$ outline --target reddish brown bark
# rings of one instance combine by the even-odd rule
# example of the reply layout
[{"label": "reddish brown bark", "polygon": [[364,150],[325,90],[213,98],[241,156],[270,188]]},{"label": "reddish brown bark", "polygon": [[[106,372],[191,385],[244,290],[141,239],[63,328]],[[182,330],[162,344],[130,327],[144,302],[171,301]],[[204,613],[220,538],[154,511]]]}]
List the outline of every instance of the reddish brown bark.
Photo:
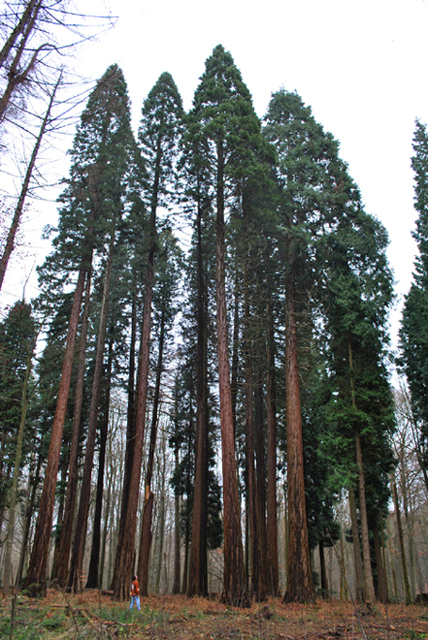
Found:
[{"label": "reddish brown bark", "polygon": [[355,494],[352,486],[349,490],[349,498],[351,522],[352,529],[353,545],[354,565],[356,584],[356,600],[362,603],[365,601],[364,580],[364,576],[361,552],[360,540],[357,516]]},{"label": "reddish brown bark", "polygon": [[286,299],[286,407],[287,429],[287,471],[289,533],[287,567],[288,583],[283,602],[304,602],[313,601],[314,597],[313,591],[308,538],[305,491],[300,391],[297,346],[296,314],[295,307],[295,281],[293,269],[287,278]]},{"label": "reddish brown bark", "polygon": [[86,279],[85,301],[81,329],[79,355],[76,384],[72,434],[69,462],[69,469],[64,514],[61,527],[60,537],[55,549],[52,574],[51,579],[61,587],[65,587],[67,581],[69,560],[72,537],[78,477],[78,457],[81,415],[83,399],[85,372],[86,349],[90,300],[91,274],[88,273]]},{"label": "reddish brown bark", "polygon": [[270,296],[268,292],[267,309],[267,368],[266,391],[267,416],[267,532],[266,566],[267,570],[267,591],[269,595],[277,596],[279,592],[278,542],[277,521],[277,504],[276,471],[277,460],[276,447],[276,409],[275,386],[275,369],[274,346],[272,312]]},{"label": "reddish brown bark", "polygon": [[46,573],[53,513],[57,475],[61,446],[62,436],[70,385],[75,344],[86,273],[86,267],[82,266],[80,270],[71,313],[56,409],[52,430],[44,483],[40,504],[29,568],[24,586],[32,596],[46,593]]},{"label": "reddish brown bark", "polygon": [[139,492],[145,427],[150,358],[150,340],[153,288],[154,240],[155,229],[154,224],[156,207],[152,213],[153,219],[152,231],[153,237],[152,247],[149,252],[147,267],[144,303],[143,322],[140,353],[140,370],[138,382],[136,419],[135,426],[135,436],[133,442],[132,466],[129,478],[128,495],[122,495],[126,502],[122,510],[123,520],[120,525],[123,531],[122,542],[117,548],[113,584],[114,597],[119,600],[127,599],[129,590],[129,579],[132,573]]},{"label": "reddish brown bark", "polygon": [[206,596],[208,591],[207,560],[207,536],[206,532],[207,520],[207,412],[206,404],[207,400],[207,328],[206,290],[203,268],[202,226],[202,209],[199,204],[197,222],[197,284],[198,288],[197,309],[197,367],[196,412],[195,465],[194,497],[193,502],[192,527],[190,557],[189,578],[187,590],[188,598],[197,595]]},{"label": "reddish brown bark", "polygon": [[96,436],[103,369],[103,363],[108,315],[108,307],[115,235],[114,231],[110,239],[108,257],[105,272],[97,347],[88,425],[85,459],[79,505],[76,523],[75,535],[67,584],[68,588],[74,592],[80,591],[82,587],[82,570],[90,495],[92,470]]},{"label": "reddish brown bark", "polygon": [[[151,426],[149,454],[147,464],[145,483],[145,498],[140,540],[139,556],[137,572],[140,580],[140,593],[143,598],[148,596],[149,567],[150,547],[152,538],[151,527],[154,496],[151,491],[151,484],[153,473],[157,434],[160,391],[165,335],[165,308],[166,302],[165,299],[161,317],[159,338],[157,370],[154,396],[153,400],[152,421]],[[151,509],[149,510],[146,515],[146,509]]]},{"label": "reddish brown bark", "polygon": [[223,490],[224,558],[224,577],[222,601],[237,606],[249,606],[249,601],[244,573],[243,552],[237,480],[233,418],[228,346],[226,301],[225,286],[225,240],[224,217],[224,171],[223,144],[221,140],[217,146],[217,205],[216,228],[216,284],[218,373],[220,397],[220,416],[222,447]]},{"label": "reddish brown bark", "polygon": [[113,360],[113,341],[111,338],[109,344],[107,369],[105,377],[105,384],[103,404],[102,421],[100,427],[100,442],[97,486],[96,495],[95,510],[93,520],[93,529],[91,551],[88,573],[88,579],[86,585],[86,589],[95,589],[100,588],[100,570],[101,524],[104,484],[104,478],[106,454],[108,432],[109,418],[111,383],[111,376]]}]

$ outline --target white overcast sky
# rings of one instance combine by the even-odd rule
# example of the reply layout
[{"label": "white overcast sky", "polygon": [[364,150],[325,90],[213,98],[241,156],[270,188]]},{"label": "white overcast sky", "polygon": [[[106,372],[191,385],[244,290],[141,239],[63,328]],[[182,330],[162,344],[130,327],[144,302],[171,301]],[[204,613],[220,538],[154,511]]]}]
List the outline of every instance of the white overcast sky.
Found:
[{"label": "white overcast sky", "polygon": [[[413,206],[413,176],[410,164],[415,118],[428,123],[428,0],[266,0],[257,2],[249,0],[180,0],[92,0],[89,4],[82,1],[82,11],[103,13],[108,7],[119,18],[116,26],[93,43],[82,48],[75,61],[76,69],[95,80],[114,62],[123,69],[131,98],[134,129],[138,127],[142,102],[162,72],[170,71],[183,97],[185,109],[190,109],[194,91],[204,70],[204,62],[219,42],[231,53],[253,97],[255,109],[261,118],[265,114],[271,94],[280,88],[298,92],[305,103],[310,106],[317,121],[340,142],[341,157],[349,164],[350,173],[360,188],[367,211],[379,218],[387,228],[390,238],[389,259],[395,275],[398,297],[406,293],[410,285],[415,249],[411,235],[415,218]],[[21,293],[18,288],[10,286],[12,273],[4,284],[8,304]],[[31,232],[37,232],[37,226],[45,221],[43,215],[32,215]],[[394,343],[399,310],[392,317],[392,334]],[[33,286],[26,293],[30,297],[36,294]],[[15,278],[20,267],[15,263]]]}]

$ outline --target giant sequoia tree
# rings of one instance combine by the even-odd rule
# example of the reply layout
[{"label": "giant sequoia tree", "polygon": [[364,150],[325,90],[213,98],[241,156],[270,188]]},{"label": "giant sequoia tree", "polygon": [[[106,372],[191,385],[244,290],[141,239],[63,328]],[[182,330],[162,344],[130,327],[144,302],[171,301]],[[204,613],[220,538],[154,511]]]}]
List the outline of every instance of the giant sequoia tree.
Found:
[{"label": "giant sequoia tree", "polygon": [[254,141],[259,136],[260,126],[253,108],[250,94],[230,56],[219,44],[214,50],[212,55],[206,62],[206,68],[194,97],[193,115],[199,126],[194,134],[206,142],[202,159],[211,172],[212,204],[216,214],[216,285],[217,343],[220,401],[220,420],[222,439],[223,496],[224,506],[224,582],[222,598],[225,602],[244,605],[248,602],[245,583],[236,468],[234,431],[228,343],[228,326],[226,308],[226,255],[225,216],[230,210],[229,194],[237,189],[246,172],[251,170],[254,156]]},{"label": "giant sequoia tree", "polygon": [[82,115],[71,152],[72,164],[68,184],[60,199],[61,205],[58,233],[54,241],[55,251],[49,256],[41,270],[49,299],[52,268],[65,274],[62,282],[72,281],[77,270],[78,276],[71,313],[55,416],[53,425],[43,491],[26,585],[36,594],[46,588],[46,571],[55,495],[56,479],[66,410],[70,385],[74,351],[85,280],[90,272],[94,250],[102,249],[115,201],[121,200],[117,183],[121,184],[125,169],[123,163],[124,155],[123,150],[129,142],[129,119],[128,102],[123,74],[116,65],[108,69],[95,88]]},{"label": "giant sequoia tree", "polygon": [[[135,426],[135,440],[126,444],[133,449],[132,456],[128,456],[130,467],[126,469],[123,487],[120,536],[116,557],[113,585],[115,596],[120,599],[128,598],[129,578],[131,574],[135,534],[146,417],[149,371],[151,326],[155,255],[157,247],[157,212],[159,205],[168,205],[168,190],[173,176],[176,157],[177,139],[179,134],[183,112],[181,98],[172,76],[168,73],[162,73],[143,105],[139,137],[140,145],[148,174],[145,196],[150,213],[148,247],[145,271],[143,326],[142,326]],[[149,498],[150,487],[146,488],[145,503]]]},{"label": "giant sequoia tree", "polygon": [[[83,113],[71,152],[71,172],[62,196],[54,249],[41,268],[39,308],[50,314],[45,351],[35,372],[40,378],[40,425],[53,427],[27,584],[34,595],[44,591],[56,494],[58,536],[52,577],[65,587],[72,539],[74,543],[68,587],[80,590],[87,528],[94,533],[89,585],[98,585],[103,489],[103,459],[109,419],[110,395],[128,393],[127,429],[120,506],[117,498],[118,527],[111,534],[109,578],[116,599],[127,599],[132,571],[139,572],[142,595],[148,594],[156,452],[166,346],[177,330],[174,314],[178,293],[182,313],[170,414],[170,444],[175,447],[176,541],[175,593],[180,587],[180,531],[184,541],[182,588],[190,596],[209,593],[208,549],[220,547],[223,524],[223,603],[242,606],[278,593],[277,504],[277,428],[287,458],[287,602],[314,600],[310,552],[318,544],[323,564],[323,546],[335,540],[334,499],[347,488],[352,506],[355,557],[361,556],[360,531],[363,544],[364,570],[358,583],[360,594],[373,599],[371,540],[376,548],[376,569],[382,574],[379,534],[388,497],[387,481],[392,462],[387,441],[394,427],[385,361],[387,312],[391,301],[391,277],[385,256],[387,238],[382,227],[363,211],[358,191],[339,156],[338,143],[317,123],[298,95],[282,90],[273,94],[263,128],[255,113],[248,90],[230,54],[218,45],[206,63],[190,112],[184,117],[180,94],[170,74],[162,73],[143,105],[138,146],[131,132],[126,84],[118,66],[111,66],[96,86]],[[416,331],[415,309],[423,314],[424,256],[418,264],[416,304],[408,297],[402,338],[409,368]],[[181,265],[169,215],[181,206],[193,225],[183,287],[179,292]],[[415,146],[422,212],[427,142],[425,128],[418,126]],[[94,527],[87,525],[98,428],[100,448]],[[223,509],[216,477],[215,434],[220,426]],[[140,490],[147,418],[152,415],[144,490]],[[139,508],[143,507],[138,565],[135,546]],[[76,503],[80,460],[85,457],[77,518]],[[420,424],[424,426],[423,400],[414,389]],[[246,529],[244,557],[241,508],[245,504]],[[55,489],[59,469],[63,486],[68,484],[67,493]],[[424,252],[422,221],[417,235]],[[419,365],[422,371],[423,346],[421,337]],[[0,473],[12,464],[2,459]],[[62,374],[51,358],[63,363]],[[113,501],[110,483],[106,503]],[[324,570],[321,587],[328,589]]]}]

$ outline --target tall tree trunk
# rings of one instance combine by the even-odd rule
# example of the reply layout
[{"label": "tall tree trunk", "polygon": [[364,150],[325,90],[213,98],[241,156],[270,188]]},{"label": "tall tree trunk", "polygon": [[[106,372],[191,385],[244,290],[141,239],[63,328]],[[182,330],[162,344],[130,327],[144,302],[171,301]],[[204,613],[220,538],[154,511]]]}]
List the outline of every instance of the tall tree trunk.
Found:
[{"label": "tall tree trunk", "polygon": [[[175,487],[174,492],[174,576],[172,592],[174,596],[180,594],[180,579],[181,569],[180,552],[181,554],[180,545],[180,503],[178,487]],[[178,446],[176,443],[174,452],[175,460],[175,468],[177,468],[179,463]]]},{"label": "tall tree trunk", "polygon": [[202,206],[198,203],[197,230],[197,350],[196,415],[195,462],[195,471],[190,558],[189,577],[187,592],[188,598],[197,595],[205,597],[208,593],[207,556],[207,439],[207,308],[207,296],[203,264],[202,227]]},{"label": "tall tree trunk", "polygon": [[16,235],[21,219],[25,201],[28,191],[30,182],[42,140],[49,122],[51,112],[57,89],[61,80],[61,74],[60,74],[51,96],[46,113],[39,131],[26,172],[17,204],[7,238],[3,254],[0,261],[0,290],[1,290],[10,256],[14,248]]},{"label": "tall tree trunk", "polygon": [[236,433],[236,406],[237,402],[238,380],[239,350],[239,331],[240,327],[239,316],[239,297],[240,293],[239,280],[239,276],[237,271],[235,278],[234,297],[233,331],[232,348],[231,386],[232,408],[232,412],[234,428],[234,432]]},{"label": "tall tree trunk", "polygon": [[267,571],[266,564],[266,548],[267,544],[266,533],[266,470],[265,455],[266,449],[263,408],[264,404],[262,371],[260,361],[254,370],[257,377],[254,392],[254,417],[253,421],[254,425],[255,447],[256,473],[256,490],[257,526],[260,552],[259,565],[260,601],[266,600]]},{"label": "tall tree trunk", "polygon": [[92,391],[89,413],[88,427],[85,458],[77,519],[69,573],[66,586],[75,593],[82,590],[82,571],[87,523],[87,516],[89,508],[92,470],[97,428],[102,376],[108,316],[108,309],[115,237],[115,229],[111,235],[105,272],[99,326]]},{"label": "tall tree trunk", "polygon": [[297,343],[295,300],[295,280],[293,268],[287,276],[286,291],[286,407],[287,429],[287,469],[289,536],[287,566],[288,585],[284,597],[284,602],[308,602],[314,599],[308,538],[304,477],[303,447]]},{"label": "tall tree trunk", "polygon": [[91,275],[88,271],[86,278],[85,300],[81,328],[80,343],[75,394],[72,434],[69,462],[69,471],[64,512],[59,540],[55,548],[52,575],[51,579],[61,587],[66,587],[69,565],[69,560],[72,538],[78,478],[78,464],[79,444],[84,388],[86,352],[90,302]]},{"label": "tall tree trunk", "polygon": [[403,458],[399,467],[401,492],[403,500],[403,508],[406,525],[408,544],[409,559],[410,589],[412,602],[415,602],[416,592],[416,582],[415,559],[413,520],[409,512],[409,499],[408,482],[405,471]]},{"label": "tall tree trunk", "polygon": [[154,262],[156,246],[156,214],[158,199],[162,153],[161,144],[161,138],[159,137],[157,143],[157,153],[151,202],[150,234],[146,273],[143,319],[140,354],[134,445],[131,471],[129,480],[128,495],[123,494],[126,503],[122,509],[120,528],[124,531],[121,542],[117,549],[113,582],[114,597],[119,600],[124,600],[128,598],[129,586],[129,579],[131,575],[134,550],[141,470],[142,464],[144,435],[145,431],[150,359],[150,342],[152,311],[154,271]]},{"label": "tall tree trunk", "polygon": [[322,539],[320,539],[319,544],[320,573],[320,583],[322,595],[322,599],[328,599],[328,585],[326,569],[324,548],[324,544]]},{"label": "tall tree trunk", "polygon": [[224,555],[224,580],[222,598],[222,602],[237,606],[247,606],[249,602],[245,581],[241,527],[236,468],[235,447],[228,346],[225,280],[224,178],[223,141],[219,141],[217,145],[217,208],[216,231],[216,282],[218,371],[220,398],[220,417],[222,448],[223,491]]},{"label": "tall tree trunk", "polygon": [[371,602],[375,601],[375,595],[371,563],[370,550],[369,533],[365,493],[365,484],[363,466],[361,445],[358,427],[355,431],[356,449],[356,453],[358,472],[359,504],[361,527],[361,533],[363,553],[364,576],[365,592],[366,599]]},{"label": "tall tree trunk", "polygon": [[277,521],[277,484],[276,471],[277,467],[276,440],[276,404],[275,381],[275,351],[273,331],[272,303],[270,293],[268,290],[267,305],[267,368],[266,391],[267,415],[267,537],[266,559],[267,575],[267,595],[277,596],[279,592],[278,542]]},{"label": "tall tree trunk", "polygon": [[398,533],[400,558],[402,569],[403,585],[406,604],[411,604],[411,594],[408,576],[407,565],[405,553],[403,530],[402,526],[400,509],[399,504],[396,483],[393,477],[391,479],[391,485],[395,509],[396,515]]},{"label": "tall tree trunk", "polygon": [[37,454],[37,463],[35,472],[30,472],[28,489],[29,491],[29,498],[26,505],[22,540],[20,557],[17,574],[16,581],[17,586],[21,585],[24,572],[25,561],[27,557],[29,536],[36,497],[37,489],[40,477],[40,472],[42,460],[40,453]]},{"label": "tall tree trunk", "polygon": [[357,516],[356,503],[354,490],[351,486],[349,489],[349,500],[351,521],[353,542],[354,565],[356,585],[356,600],[362,604],[365,600],[365,595],[364,576],[361,552],[360,539]]},{"label": "tall tree trunk", "polygon": [[100,427],[100,446],[96,498],[95,511],[93,521],[93,531],[91,552],[88,572],[87,589],[95,589],[100,587],[100,570],[101,524],[104,483],[104,475],[109,419],[110,396],[111,386],[111,376],[113,357],[113,340],[111,339],[109,343],[108,361],[106,374],[105,378],[106,382],[103,413],[102,420]]},{"label": "tall tree trunk", "polygon": [[[108,480],[106,500],[103,521],[103,527],[101,545],[100,570],[99,573],[99,582],[100,588],[103,588],[104,581],[105,561],[107,544],[108,524],[110,516],[112,497],[112,491],[113,481],[115,478],[115,474],[111,467],[111,463],[108,469]],[[108,454],[111,456],[111,449]],[[111,531],[109,535],[113,535]]]},{"label": "tall tree trunk", "polygon": [[[148,597],[149,560],[152,535],[151,531],[152,519],[152,510],[154,497],[151,491],[151,486],[154,464],[158,425],[158,416],[163,358],[165,335],[165,328],[166,316],[165,309],[166,301],[164,300],[164,304],[161,315],[156,376],[155,388],[153,402],[149,454],[147,463],[145,483],[145,493],[142,523],[140,541],[138,567],[137,571],[140,581],[140,594],[144,597]],[[150,499],[152,503],[151,508],[145,508],[148,503]]]},{"label": "tall tree trunk", "polygon": [[80,269],[70,319],[57,403],[53,424],[44,483],[40,504],[28,574],[24,586],[32,597],[46,592],[46,574],[53,514],[58,465],[60,456],[62,436],[71,378],[75,342],[76,338],[86,273],[90,266],[92,255],[92,250],[88,260],[83,263]]},{"label": "tall tree trunk", "polygon": [[[360,513],[361,535],[363,555],[365,597],[370,603],[376,600],[374,587],[370,553],[369,531],[366,505],[364,472],[360,434],[357,426],[355,432],[356,460],[358,472],[359,508]],[[352,347],[350,339],[348,339],[348,350],[350,377],[352,404],[353,408],[357,410],[356,399],[356,394],[354,386],[354,377],[353,354]]]},{"label": "tall tree trunk", "polygon": [[[122,546],[126,527],[126,512],[129,496],[130,481],[132,472],[133,458],[135,447],[136,426],[135,377],[135,348],[137,337],[137,277],[134,273],[133,284],[133,290],[131,320],[131,333],[128,378],[128,398],[127,421],[127,430],[123,481],[122,490],[120,520],[119,518],[118,541],[117,547],[119,550]],[[114,585],[116,582],[116,563],[115,570],[110,588],[113,590]],[[138,366],[137,379],[137,389],[139,385],[140,375],[140,366]],[[141,349],[143,344],[141,340],[141,342],[138,360],[141,366]]]},{"label": "tall tree trunk", "polygon": [[384,603],[388,603],[388,595],[386,577],[385,569],[382,556],[381,543],[379,532],[379,527],[376,521],[373,531],[373,538],[375,553],[376,560],[377,578],[377,597],[380,602]]},{"label": "tall tree trunk", "polygon": [[260,536],[258,495],[255,464],[255,436],[253,402],[253,377],[251,351],[252,347],[252,342],[249,337],[250,330],[250,320],[248,274],[248,252],[244,268],[244,315],[245,331],[244,335],[245,385],[245,418],[246,452],[248,512],[251,553],[251,594],[257,602],[265,601],[266,597],[265,585],[263,581],[261,555],[261,549],[262,541]]},{"label": "tall tree trunk", "polygon": [[21,393],[22,401],[20,422],[17,435],[15,461],[11,490],[10,494],[9,513],[4,564],[4,568],[3,591],[5,596],[9,596],[13,580],[11,559],[12,561],[12,547],[14,534],[17,497],[18,482],[20,475],[21,456],[24,437],[24,430],[28,404],[28,383],[32,367],[32,363],[34,347],[34,343],[30,344],[25,344],[27,355],[26,368]]}]

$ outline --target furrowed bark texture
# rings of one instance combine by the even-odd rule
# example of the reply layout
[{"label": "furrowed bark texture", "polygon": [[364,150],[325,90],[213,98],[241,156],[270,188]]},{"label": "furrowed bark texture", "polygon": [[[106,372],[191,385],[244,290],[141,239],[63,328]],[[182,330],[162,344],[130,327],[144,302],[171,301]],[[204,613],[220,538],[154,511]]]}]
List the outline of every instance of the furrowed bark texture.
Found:
[{"label": "furrowed bark texture", "polygon": [[224,523],[224,581],[222,597],[222,602],[237,606],[248,606],[249,602],[244,573],[243,553],[239,503],[237,482],[233,420],[228,346],[226,301],[225,288],[225,240],[224,217],[224,166],[222,141],[217,146],[218,165],[217,184],[216,271],[217,327],[218,373],[220,397],[220,416],[222,447],[222,452]]},{"label": "furrowed bark texture", "polygon": [[54,506],[57,475],[61,446],[63,429],[70,386],[74,351],[79,319],[80,310],[86,274],[86,269],[83,265],[79,272],[79,276],[74,296],[70,319],[55,416],[53,424],[44,482],[31,557],[27,577],[24,586],[32,597],[46,593],[46,578],[47,564]]},{"label": "furrowed bark texture", "polygon": [[313,592],[308,537],[305,493],[301,409],[297,349],[296,315],[295,308],[295,284],[294,273],[290,272],[287,285],[286,332],[286,406],[287,428],[287,464],[288,498],[289,535],[288,548],[288,583],[283,602],[312,602],[314,598]]}]

